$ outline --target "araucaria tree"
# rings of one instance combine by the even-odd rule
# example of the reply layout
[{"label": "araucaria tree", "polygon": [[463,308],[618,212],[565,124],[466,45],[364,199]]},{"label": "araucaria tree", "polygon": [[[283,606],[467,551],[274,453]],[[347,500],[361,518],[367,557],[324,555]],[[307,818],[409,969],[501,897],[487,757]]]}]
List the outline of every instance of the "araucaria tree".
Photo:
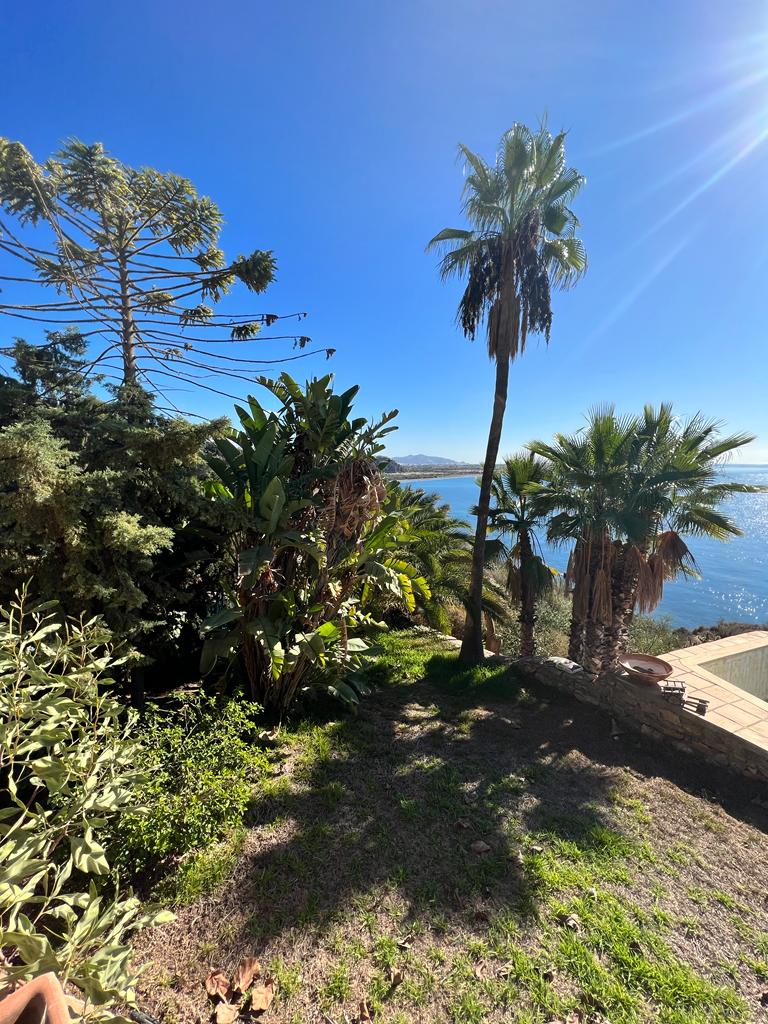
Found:
[{"label": "araucaria tree", "polygon": [[464,334],[472,340],[485,323],[489,357],[494,361],[496,372],[494,403],[480,487],[469,599],[461,656],[463,663],[476,664],[483,659],[482,598],[488,512],[507,399],[510,362],[523,354],[529,333],[538,333],[549,341],[552,319],[551,288],[569,286],[586,270],[585,248],[575,234],[579,222],[569,206],[585,182],[583,177],[565,162],[565,133],[552,136],[543,125],[535,133],[518,123],[502,135],[494,164],[489,164],[462,144],[458,149],[467,166],[462,207],[470,226],[466,229],[445,228],[430,241],[427,248],[441,251],[440,273],[444,279],[456,276],[467,280],[456,318]]},{"label": "araucaria tree", "polygon": [[[214,391],[197,380],[202,374],[241,378],[249,366],[264,361],[219,355],[221,342],[247,341],[279,318],[273,314],[218,314],[213,306],[239,281],[251,292],[262,293],[274,278],[276,264],[271,251],[257,250],[227,263],[218,243],[223,217],[212,199],[199,195],[188,179],[149,168],[135,169],[110,156],[99,142],[90,146],[73,139],[55,156],[39,165],[21,143],[0,137],[0,252],[15,259],[16,267],[0,276],[24,294],[24,302],[0,302],[0,315],[57,329],[57,325],[74,325],[94,349],[90,361],[128,386],[142,384],[160,392],[169,377],[187,380]],[[45,285],[54,295],[25,297],[32,285]],[[291,336],[302,348],[310,340],[303,336]]]},{"label": "araucaria tree", "polygon": [[568,656],[595,672],[611,670],[627,648],[628,632],[635,610],[650,612],[660,604],[665,582],[681,574],[696,575],[695,559],[684,538],[709,537],[723,541],[742,532],[719,507],[731,494],[761,489],[721,477],[717,471],[723,459],[754,438],[748,434],[720,436],[719,424],[698,415],[683,423],[675,417],[669,404],[647,406],[641,416],[619,418],[611,407],[590,412],[586,427],[570,436],[558,434],[552,443],[535,442],[529,447],[550,462],[550,480],[541,499],[553,514],[548,529],[550,540],[573,544],[567,575],[574,596]]}]

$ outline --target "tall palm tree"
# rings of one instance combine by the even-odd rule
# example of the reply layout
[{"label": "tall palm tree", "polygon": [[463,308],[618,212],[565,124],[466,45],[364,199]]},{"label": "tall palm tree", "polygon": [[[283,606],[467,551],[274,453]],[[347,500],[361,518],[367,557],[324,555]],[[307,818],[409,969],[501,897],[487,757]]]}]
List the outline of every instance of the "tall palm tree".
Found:
[{"label": "tall palm tree", "polygon": [[664,583],[680,574],[697,575],[694,557],[683,537],[707,537],[722,540],[741,533],[737,525],[718,508],[733,493],[757,491],[761,488],[722,479],[716,472],[725,457],[754,438],[746,433],[720,437],[719,424],[698,415],[683,423],[676,419],[669,404],[646,406],[641,416],[621,419],[611,407],[592,412],[585,428],[570,437],[557,434],[553,444],[534,443],[529,448],[552,462],[552,479],[541,501],[553,512],[548,533],[553,540],[575,540],[567,574],[573,588],[573,608],[569,656],[594,671],[612,670],[626,648],[629,628],[636,608],[645,612],[654,610],[662,600]]},{"label": "tall palm tree", "polygon": [[462,209],[470,228],[444,228],[428,244],[427,249],[441,251],[440,272],[442,279],[456,276],[467,280],[456,316],[464,334],[472,340],[485,322],[489,357],[495,362],[496,375],[494,400],[479,497],[466,625],[460,660],[475,665],[483,659],[482,617],[481,610],[488,511],[507,398],[510,362],[524,353],[528,333],[539,333],[549,340],[552,319],[551,288],[570,286],[586,270],[586,251],[575,233],[579,222],[569,206],[585,182],[581,174],[565,165],[565,133],[552,136],[543,124],[535,134],[521,124],[514,124],[501,138],[494,163],[489,164],[463,144],[458,147],[467,169],[463,192]]},{"label": "tall palm tree", "polygon": [[505,459],[501,470],[494,474],[492,486],[492,503],[489,514],[489,524],[495,536],[487,545],[489,550],[496,537],[506,565],[506,587],[513,601],[518,605],[521,634],[521,655],[525,657],[535,653],[535,613],[537,600],[552,588],[553,572],[536,550],[540,546],[536,534],[544,522],[544,510],[540,499],[547,475],[547,463],[530,452],[521,452]]}]

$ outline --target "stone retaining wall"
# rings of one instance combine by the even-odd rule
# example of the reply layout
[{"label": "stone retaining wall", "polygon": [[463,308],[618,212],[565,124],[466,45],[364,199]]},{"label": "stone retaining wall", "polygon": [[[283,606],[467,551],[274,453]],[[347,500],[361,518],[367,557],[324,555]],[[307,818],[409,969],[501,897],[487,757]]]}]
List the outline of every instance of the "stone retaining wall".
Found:
[{"label": "stone retaining wall", "polygon": [[635,684],[618,675],[609,674],[596,678],[568,659],[535,657],[516,660],[515,667],[522,675],[571,695],[577,699],[604,709],[626,728],[701,757],[708,762],[728,768],[744,776],[768,782],[768,750],[707,719],[668,703],[656,689]]}]

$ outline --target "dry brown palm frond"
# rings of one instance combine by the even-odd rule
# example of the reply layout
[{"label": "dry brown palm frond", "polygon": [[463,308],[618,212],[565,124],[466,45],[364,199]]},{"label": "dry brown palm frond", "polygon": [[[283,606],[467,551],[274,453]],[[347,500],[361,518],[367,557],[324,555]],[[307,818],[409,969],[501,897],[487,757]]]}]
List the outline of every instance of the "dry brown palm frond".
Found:
[{"label": "dry brown palm frond", "polygon": [[590,612],[590,620],[607,625],[611,623],[612,609],[611,579],[608,571],[601,567],[596,574],[592,590],[592,604]]},{"label": "dry brown palm frond", "polygon": [[647,584],[646,599],[644,605],[645,611],[653,611],[659,604],[663,595],[663,588],[665,577],[665,572],[663,560],[655,552],[648,557],[649,578]]},{"label": "dry brown palm frond", "polygon": [[378,469],[374,463],[368,460],[355,460],[345,464],[333,482],[326,509],[329,518],[328,535],[337,532],[346,539],[359,534],[366,523],[377,516],[382,503],[386,496],[386,490]]},{"label": "dry brown palm frond", "polygon": [[655,551],[663,567],[664,579],[673,579],[681,572],[697,572],[696,563],[692,553],[680,536],[674,531],[669,530],[659,534],[656,540]]},{"label": "dry brown palm frond", "polygon": [[659,598],[657,585],[652,568],[645,553],[635,545],[629,544],[625,553],[625,570],[627,577],[635,580],[635,591],[634,596],[639,612],[644,613],[652,610],[657,606]]},{"label": "dry brown palm frond", "polygon": [[573,593],[573,613],[576,618],[583,619],[589,614],[591,587],[590,567],[592,544],[590,539],[580,538],[577,542],[571,557],[569,565],[570,577],[568,581]]},{"label": "dry brown palm frond", "polygon": [[521,568],[519,563],[510,559],[507,564],[506,588],[513,603],[519,603],[522,595],[522,577]]},{"label": "dry brown palm frond", "polygon": [[572,602],[573,614],[576,619],[582,620],[587,617],[589,610],[589,606],[590,590],[588,577],[584,577],[575,584],[573,590],[573,597]]}]

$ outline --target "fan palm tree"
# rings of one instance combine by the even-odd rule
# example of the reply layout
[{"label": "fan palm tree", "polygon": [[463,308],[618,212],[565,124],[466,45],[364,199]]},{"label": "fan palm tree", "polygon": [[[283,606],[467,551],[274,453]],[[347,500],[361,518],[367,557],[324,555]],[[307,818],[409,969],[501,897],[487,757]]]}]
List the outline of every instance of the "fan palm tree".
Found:
[{"label": "fan palm tree", "polygon": [[506,567],[506,585],[511,598],[519,608],[521,655],[525,657],[535,654],[535,612],[538,599],[551,590],[554,576],[553,572],[536,550],[539,545],[536,533],[545,521],[540,497],[547,477],[547,463],[530,452],[521,452],[505,459],[501,470],[494,474],[492,486],[492,503],[489,515],[489,523],[495,537],[486,545],[490,553],[494,540],[498,540],[499,554],[503,557]]},{"label": "fan palm tree", "polygon": [[637,427],[636,418],[619,419],[611,408],[598,408],[589,412],[586,426],[572,435],[556,434],[551,445],[538,441],[527,446],[533,453],[547,459],[549,466],[549,481],[539,500],[550,516],[547,529],[548,538],[552,543],[572,546],[565,578],[573,596],[568,650],[569,658],[595,671],[601,666],[595,660],[610,613],[610,580],[608,574],[614,538],[626,534],[628,527],[621,514],[630,454]]},{"label": "fan palm tree", "polygon": [[484,322],[489,356],[495,363],[496,375],[494,401],[481,482],[472,560],[471,581],[461,660],[474,665],[483,659],[482,619],[481,610],[488,511],[507,398],[510,362],[524,353],[528,333],[539,333],[549,340],[552,319],[551,288],[570,286],[586,269],[586,253],[575,232],[579,222],[569,205],[584,184],[584,177],[565,163],[565,133],[552,136],[543,124],[536,133],[518,123],[502,135],[494,163],[490,165],[466,146],[458,147],[467,168],[461,208],[469,223],[468,229],[446,228],[433,237],[426,248],[442,253],[439,269],[442,278],[460,277],[467,281],[456,316],[464,335],[473,340]]},{"label": "fan palm tree", "polygon": [[722,540],[741,533],[737,525],[718,508],[731,494],[761,489],[721,478],[716,472],[725,457],[754,438],[746,433],[720,437],[719,424],[697,415],[683,424],[674,417],[671,406],[664,403],[657,409],[647,405],[641,417],[619,418],[612,407],[592,411],[585,428],[571,436],[557,435],[552,445],[534,442],[529,449],[551,461],[551,480],[540,500],[552,513],[547,534],[554,541],[575,542],[566,576],[574,591],[569,656],[595,672],[612,669],[626,648],[629,628],[636,608],[646,613],[655,609],[662,599],[664,583],[680,574],[697,575],[694,557],[683,537],[707,537]]}]

